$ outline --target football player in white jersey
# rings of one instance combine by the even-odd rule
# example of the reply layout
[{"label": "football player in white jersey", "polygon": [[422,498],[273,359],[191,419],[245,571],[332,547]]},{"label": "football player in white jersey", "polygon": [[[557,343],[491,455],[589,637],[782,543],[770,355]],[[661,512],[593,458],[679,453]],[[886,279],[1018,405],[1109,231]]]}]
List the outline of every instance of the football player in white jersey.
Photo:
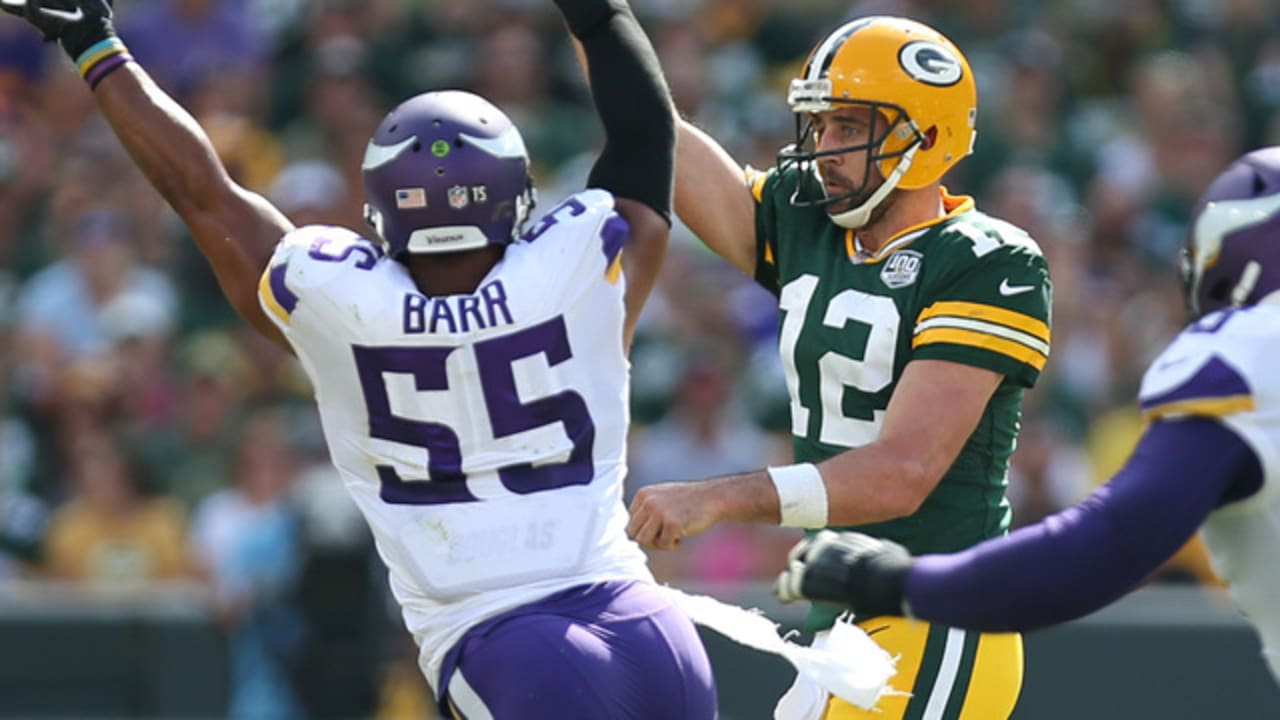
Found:
[{"label": "football player in white jersey", "polygon": [[1085,501],[1033,525],[954,554],[911,557],[900,545],[854,533],[826,533],[797,545],[776,587],[782,600],[806,598],[847,604],[859,613],[905,615],[957,627],[986,631],[1025,631],[1069,620],[1099,609],[1126,593],[1177,551],[1198,529],[1233,598],[1258,631],[1268,667],[1280,682],[1280,375],[1276,371],[1280,348],[1280,146],[1244,154],[1213,181],[1198,203],[1180,267],[1192,322],[1147,369],[1138,398],[1148,425],[1128,464]]},{"label": "football player in white jersey", "polygon": [[[713,718],[717,703],[708,658],[692,623],[653,582],[641,550],[625,536],[627,517],[622,501],[629,379],[626,351],[633,323],[659,267],[669,228],[675,134],[670,98],[652,48],[624,0],[556,0],[587,57],[593,94],[607,140],[588,187],[525,228],[534,195],[521,134],[500,110],[477,96],[456,90],[411,97],[386,116],[368,145],[363,167],[372,240],[337,226],[294,227],[280,211],[230,180],[200,127],[134,63],[112,27],[108,0],[0,0],[0,7],[29,21],[65,48],[93,89],[97,103],[136,162],[189,227],[232,305],[259,330],[296,354],[313,383],[331,457],[372,530],[408,627],[421,647],[420,664],[447,716],[467,718]],[[620,264],[624,244],[633,262],[624,280]]]}]

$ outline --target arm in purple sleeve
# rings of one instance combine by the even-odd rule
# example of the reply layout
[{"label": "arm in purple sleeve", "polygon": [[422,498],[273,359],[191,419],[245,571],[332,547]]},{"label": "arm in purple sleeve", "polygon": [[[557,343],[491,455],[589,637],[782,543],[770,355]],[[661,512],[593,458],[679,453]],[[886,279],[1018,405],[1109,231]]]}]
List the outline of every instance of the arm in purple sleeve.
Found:
[{"label": "arm in purple sleeve", "polygon": [[1172,555],[1193,535],[1210,512],[1225,502],[1250,496],[1261,486],[1262,472],[1254,452],[1233,432],[1214,419],[1192,418],[1151,424],[1124,468],[1082,503],[1008,535],[955,554],[922,556],[913,564],[905,583],[905,600],[913,615],[924,620],[981,631],[1025,631],[1071,620],[1101,608],[1128,592]]}]

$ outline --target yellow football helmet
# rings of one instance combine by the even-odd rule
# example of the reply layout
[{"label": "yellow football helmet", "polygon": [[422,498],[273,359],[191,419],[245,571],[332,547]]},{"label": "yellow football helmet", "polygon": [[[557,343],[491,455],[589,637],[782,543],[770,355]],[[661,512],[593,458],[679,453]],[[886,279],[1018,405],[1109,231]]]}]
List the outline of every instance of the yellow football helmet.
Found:
[{"label": "yellow football helmet", "polygon": [[[840,226],[857,228],[866,223],[872,211],[894,188],[917,189],[938,181],[958,160],[971,153],[976,135],[976,83],[966,58],[951,41],[931,27],[909,19],[883,16],[853,19],[825,37],[812,51],[799,78],[792,81],[787,101],[796,116],[796,142],[778,153],[779,168],[799,164],[802,178],[816,172],[817,157],[867,150],[867,179],[860,188],[843,194],[806,201],[798,191],[792,198],[793,204],[825,206],[863,193],[873,174],[869,172],[873,162],[886,182],[860,206],[831,217]],[[870,142],[816,153],[812,115],[852,105],[871,108]]]}]

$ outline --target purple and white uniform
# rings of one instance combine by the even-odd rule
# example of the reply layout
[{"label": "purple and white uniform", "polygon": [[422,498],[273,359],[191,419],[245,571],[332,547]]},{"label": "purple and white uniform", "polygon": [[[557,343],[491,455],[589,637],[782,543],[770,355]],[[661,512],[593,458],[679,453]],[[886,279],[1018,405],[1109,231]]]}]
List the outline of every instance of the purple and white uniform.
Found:
[{"label": "purple and white uniform", "polygon": [[[505,690],[484,678],[483,663],[468,663],[471,647],[497,655],[510,650],[510,662],[582,669],[583,656],[609,665],[609,653],[574,643],[572,633],[538,646],[516,631],[507,647],[469,637],[468,632],[487,620],[516,618],[535,607],[579,628],[592,619],[602,628],[622,616],[657,619],[617,627],[617,642],[641,662],[682,662],[689,673],[646,690],[674,701],[693,696],[710,705],[673,717],[714,717],[714,690],[706,656],[691,623],[655,592],[644,554],[627,536],[622,498],[628,416],[629,366],[623,350],[624,282],[618,257],[629,230],[606,191],[580,192],[543,216],[535,228],[507,248],[504,256],[470,296],[424,297],[404,265],[384,257],[378,245],[339,227],[301,227],[282,240],[260,284],[260,302],[291,343],[313,385],[333,463],[371,527],[392,588],[420,649],[420,666],[439,695],[466,718],[505,717],[484,691],[507,692],[514,682],[551,692],[532,672],[504,678]],[[629,716],[626,708],[599,715],[597,705],[528,708],[517,716],[534,717]],[[464,650],[449,657],[453,675],[442,676],[446,655],[468,635]],[[566,670],[560,683],[582,686],[584,676]]]},{"label": "purple and white uniform", "polygon": [[1280,297],[1272,296],[1271,300],[1252,307],[1222,311],[1204,317],[1186,330],[1156,359],[1144,377],[1139,399],[1145,419],[1153,421],[1190,417],[1213,418],[1246,444],[1261,469],[1261,482],[1246,474],[1228,485],[1219,505],[1206,518],[1200,531],[1218,574],[1229,584],[1231,597],[1259,631],[1264,655],[1275,677],[1280,681],[1280,375],[1276,374],[1280,355]]},{"label": "purple and white uniform", "polygon": [[935,622],[985,631],[1025,631],[1069,620],[1097,610],[1132,589],[1200,529],[1218,573],[1230,584],[1231,595],[1258,630],[1269,667],[1280,682],[1280,481],[1280,377],[1275,370],[1280,353],[1280,294],[1273,294],[1256,305],[1210,313],[1187,328],[1153,363],[1143,380],[1139,402],[1149,426],[1124,469],[1082,503],[1001,538],[952,555],[922,556],[915,561],[905,583],[905,600],[913,615]]}]

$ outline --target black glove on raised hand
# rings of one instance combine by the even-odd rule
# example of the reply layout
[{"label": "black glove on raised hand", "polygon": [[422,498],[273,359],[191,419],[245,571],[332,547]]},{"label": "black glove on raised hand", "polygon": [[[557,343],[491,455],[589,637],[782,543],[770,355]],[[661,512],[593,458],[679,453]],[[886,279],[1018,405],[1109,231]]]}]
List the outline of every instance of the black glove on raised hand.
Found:
[{"label": "black glove on raised hand", "polygon": [[74,62],[87,50],[104,40],[115,37],[115,32],[112,23],[112,9],[110,0],[0,0],[0,9],[23,18],[42,32],[46,41],[58,41]]},{"label": "black glove on raised hand", "polygon": [[112,22],[112,0],[0,0],[0,10],[24,19],[42,32],[46,41],[57,41],[76,64],[83,78],[93,87],[110,73],[132,59],[124,45],[117,37]]},{"label": "black glove on raised hand", "polygon": [[837,533],[826,530],[797,544],[789,554],[788,567],[778,577],[775,588],[778,597],[784,602],[806,599],[831,602],[849,606],[858,616],[903,615],[903,594],[906,577],[912,563],[912,557],[904,547],[896,543],[853,532]]}]

